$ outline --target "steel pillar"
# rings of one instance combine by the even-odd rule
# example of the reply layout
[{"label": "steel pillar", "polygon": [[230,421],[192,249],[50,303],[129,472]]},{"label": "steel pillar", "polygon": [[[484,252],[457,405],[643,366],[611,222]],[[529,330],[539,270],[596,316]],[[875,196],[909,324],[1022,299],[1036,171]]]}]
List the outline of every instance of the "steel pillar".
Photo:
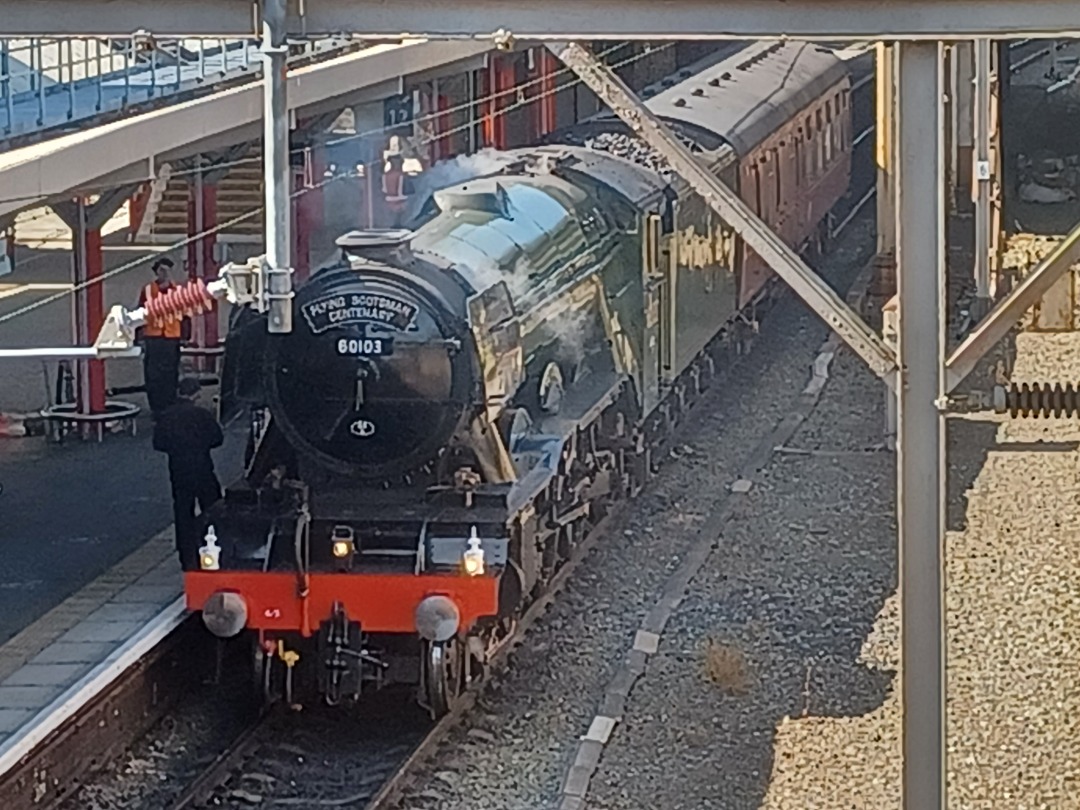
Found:
[{"label": "steel pillar", "polygon": [[974,44],[974,99],[972,120],[974,137],[974,157],[971,177],[975,222],[974,273],[976,289],[976,301],[973,314],[977,320],[988,310],[991,297],[990,270],[991,234],[993,218],[991,207],[991,185],[992,171],[990,151],[991,111],[991,40],[980,37]]},{"label": "steel pillar", "polygon": [[896,245],[895,181],[896,143],[895,98],[895,46],[880,41],[876,46],[876,122],[875,129],[877,174],[876,205],[877,251],[878,255],[895,255]]},{"label": "steel pillar", "polygon": [[952,106],[953,118],[950,124],[953,143],[953,148],[950,153],[952,187],[950,191],[957,212],[969,212],[972,195],[971,179],[973,175],[973,134],[977,125],[975,114],[975,79],[972,41],[961,41],[953,44],[952,74],[951,79],[953,86],[954,102]]},{"label": "steel pillar", "polygon": [[273,333],[286,333],[292,330],[292,287],[290,253],[290,223],[291,217],[290,196],[289,123],[287,92],[286,0],[265,0],[262,4],[262,40],[264,105],[263,134],[266,241],[266,266],[269,307],[268,330]]},{"label": "steel pillar", "polygon": [[757,253],[874,371],[892,386],[896,369],[896,355],[871,328],[778,236],[732,191],[718,178],[712,175],[651,111],[643,105],[614,72],[578,43],[554,43],[548,46],[605,103],[637,134],[665,157],[671,166]]},{"label": "steel pillar", "polygon": [[901,666],[903,718],[903,807],[907,810],[945,809],[945,733],[944,534],[944,417],[937,404],[943,396],[945,212],[943,186],[942,46],[938,43],[898,43],[898,267],[899,313],[898,519],[899,527],[902,661]]},{"label": "steel pillar", "polygon": [[999,281],[1003,229],[1002,210],[1003,164],[1003,152],[1001,140],[1001,117],[1003,94],[1008,83],[1009,71],[1007,60],[1008,49],[1007,43],[995,42],[991,48],[990,60],[991,68],[989,87],[988,127],[989,134],[988,155],[991,177],[989,182],[988,209],[989,232],[988,241],[988,306],[1002,291]]}]

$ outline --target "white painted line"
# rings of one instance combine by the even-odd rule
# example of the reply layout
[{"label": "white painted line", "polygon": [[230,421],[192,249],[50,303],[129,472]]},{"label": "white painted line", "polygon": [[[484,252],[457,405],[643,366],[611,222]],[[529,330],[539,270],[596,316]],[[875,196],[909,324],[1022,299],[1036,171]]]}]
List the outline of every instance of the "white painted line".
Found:
[{"label": "white painted line", "polygon": [[128,669],[152,650],[175,629],[187,616],[184,597],[180,596],[93,669],[11,735],[0,746],[0,775],[5,774],[16,766],[42,742],[102,692]]},{"label": "white painted line", "polygon": [[749,492],[753,485],[753,481],[746,479],[737,479],[731,486],[731,492],[734,493],[743,494]]},{"label": "white painted line", "polygon": [[648,655],[654,655],[658,650],[660,638],[659,634],[644,630],[639,630],[636,632],[633,649],[644,652]]},{"label": "white painted line", "polygon": [[593,720],[587,733],[582,740],[599,742],[602,745],[606,745],[615,727],[617,720],[613,718],[600,715],[597,715]]},{"label": "white painted line", "polygon": [[830,350],[822,351],[815,359],[813,367],[813,375],[811,380],[802,393],[804,394],[814,395],[821,391],[829,379],[829,367],[835,355],[834,351]]},{"label": "white painted line", "polygon": [[0,299],[11,297],[25,292],[36,291],[65,291],[73,289],[74,285],[70,283],[28,283],[26,284],[12,285],[0,291]]}]

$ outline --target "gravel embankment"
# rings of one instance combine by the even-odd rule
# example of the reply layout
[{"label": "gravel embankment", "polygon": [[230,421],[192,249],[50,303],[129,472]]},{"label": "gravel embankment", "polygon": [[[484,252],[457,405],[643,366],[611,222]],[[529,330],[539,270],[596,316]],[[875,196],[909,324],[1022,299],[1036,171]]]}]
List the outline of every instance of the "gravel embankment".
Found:
[{"label": "gravel embankment", "polygon": [[[1075,628],[1080,621],[1080,571],[1076,551],[1080,535],[1080,456],[1077,452],[1080,427],[1075,419],[1014,420],[994,425],[962,424],[955,427],[951,451],[971,469],[981,467],[970,486],[964,518],[951,524],[948,537],[949,575],[950,805],[965,810],[986,807],[1061,808],[1078,807],[1075,788],[1080,778],[1080,695],[1072,686],[1077,660]],[[1017,336],[1014,382],[1080,380],[1080,334]]]},{"label": "gravel embankment", "polygon": [[[674,619],[594,777],[589,807],[604,810],[639,807],[784,809],[900,808],[900,709],[894,676],[899,666],[898,601],[895,592],[894,456],[860,451],[877,444],[882,416],[880,387],[849,353],[842,354],[816,412],[788,445],[817,454],[778,453],[750,492],[748,511],[733,522]],[[950,808],[1074,808],[1080,756],[1072,742],[1080,730],[1080,698],[1069,686],[1077,654],[1072,629],[1080,619],[1073,596],[1080,585],[1074,545],[1080,536],[1077,443],[1080,429],[1074,420],[951,422],[948,558]],[[1014,381],[1073,379],[1080,377],[1080,339],[1074,335],[1019,335]],[[719,680],[707,672],[709,638],[725,652],[727,666]]]},{"label": "gravel embankment", "polygon": [[[899,667],[899,613],[895,587],[894,457],[878,453],[838,456],[876,444],[881,416],[880,388],[847,352],[839,358],[818,409],[789,445],[819,452],[815,455],[778,454],[750,493],[748,514],[734,523],[703,572],[628,706],[628,716],[605,753],[588,805],[599,810],[648,806],[664,808],[900,808],[900,712],[894,676]],[[1074,596],[1080,584],[1075,545],[1080,533],[1076,420],[950,422],[948,559],[949,685],[949,790],[950,808],[1074,808],[1080,756],[1072,742],[1080,729],[1080,699],[1069,686],[1077,655],[1072,630],[1079,618]],[[1080,377],[1080,337],[1024,334],[1015,339],[1014,381],[1074,380]],[[703,650],[709,638],[745,657],[742,670],[729,652],[725,683],[709,682]],[[974,376],[987,379],[989,359]]]},{"label": "gravel embankment", "polygon": [[[557,806],[559,792],[580,736],[586,733],[601,697],[643,617],[696,538],[698,529],[734,480],[739,466],[753,448],[789,410],[808,380],[813,359],[828,332],[801,303],[790,299],[778,303],[747,363],[725,382],[717,384],[695,412],[695,422],[673,457],[641,498],[625,507],[607,537],[573,575],[566,589],[514,656],[508,674],[486,697],[469,723],[451,734],[430,766],[416,777],[414,792],[405,794],[399,806],[409,808],[535,810]],[[849,283],[867,260],[857,249],[867,244],[867,226],[855,226],[833,261],[834,274]],[[646,757],[658,757],[655,739],[638,739]],[[655,791],[637,797],[638,807],[655,805]]]},{"label": "gravel embankment", "polygon": [[[895,582],[894,457],[881,449],[883,386],[850,353],[842,352],[832,364],[831,379],[812,415],[756,480],[693,585],[629,701],[626,717],[611,741],[592,784],[589,807],[606,810],[637,808],[646,800],[656,808],[838,808],[862,806],[845,800],[842,791],[853,787],[850,774],[821,768],[824,779],[813,785],[786,777],[797,757],[843,762],[845,746],[858,743],[857,718],[881,707],[891,687],[891,673],[870,670],[859,661],[860,649]],[[810,730],[792,746],[787,745],[791,727]],[[872,773],[882,773],[881,763],[866,762]],[[881,806],[864,792],[867,807]],[[887,758],[888,743],[876,744]]]},{"label": "gravel embankment", "polygon": [[[662,637],[593,776],[587,806],[596,810],[707,808],[783,810],[900,807],[899,621],[896,588],[895,456],[880,449],[884,394],[880,384],[845,350],[833,362],[830,381],[813,414],[755,481]],[[1080,777],[1080,754],[1072,743],[1080,730],[1080,699],[1070,687],[1080,570],[1073,547],[1080,536],[1078,425],[1067,419],[950,422],[948,558],[950,808],[1061,808],[1077,806],[1072,788]],[[658,585],[714,504],[710,496],[731,482],[741,452],[783,413],[791,398],[765,392],[792,391],[817,342],[816,325],[794,319],[793,327],[806,324],[786,356],[770,342],[762,379],[744,371],[707,410],[691,453],[666,470],[647,499],[628,508],[615,542],[592,556],[546,627],[525,645],[507,682],[486,708],[481,731],[465,732],[446,746],[427,807],[551,808],[578,737],[585,733],[616,657],[624,653]],[[1015,382],[1080,379],[1080,337],[1025,334],[1015,340]],[[977,382],[990,378],[991,357],[973,375]]]}]

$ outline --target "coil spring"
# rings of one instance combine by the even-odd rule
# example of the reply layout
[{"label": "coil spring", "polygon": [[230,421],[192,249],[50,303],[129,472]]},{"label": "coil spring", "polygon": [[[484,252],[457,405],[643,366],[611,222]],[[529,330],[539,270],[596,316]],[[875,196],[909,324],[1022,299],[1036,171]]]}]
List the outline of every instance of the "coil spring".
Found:
[{"label": "coil spring", "polygon": [[198,278],[184,284],[175,286],[167,292],[156,296],[146,302],[147,320],[156,325],[178,320],[211,310],[215,300],[208,290],[203,280]]},{"label": "coil spring", "polygon": [[1004,408],[1012,417],[1051,417],[1074,416],[1080,413],[1080,388],[1072,383],[1060,384],[1024,383],[1019,385],[1014,383],[1004,388],[1005,397]]}]

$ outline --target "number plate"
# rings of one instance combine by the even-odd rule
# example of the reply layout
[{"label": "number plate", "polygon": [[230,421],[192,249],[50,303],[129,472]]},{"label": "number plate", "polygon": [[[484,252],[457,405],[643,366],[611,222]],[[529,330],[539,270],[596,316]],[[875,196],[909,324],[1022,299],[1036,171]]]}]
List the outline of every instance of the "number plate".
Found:
[{"label": "number plate", "polygon": [[393,337],[378,337],[376,338],[339,338],[336,342],[337,353],[341,356],[359,357],[374,356],[385,356],[393,354]]}]

